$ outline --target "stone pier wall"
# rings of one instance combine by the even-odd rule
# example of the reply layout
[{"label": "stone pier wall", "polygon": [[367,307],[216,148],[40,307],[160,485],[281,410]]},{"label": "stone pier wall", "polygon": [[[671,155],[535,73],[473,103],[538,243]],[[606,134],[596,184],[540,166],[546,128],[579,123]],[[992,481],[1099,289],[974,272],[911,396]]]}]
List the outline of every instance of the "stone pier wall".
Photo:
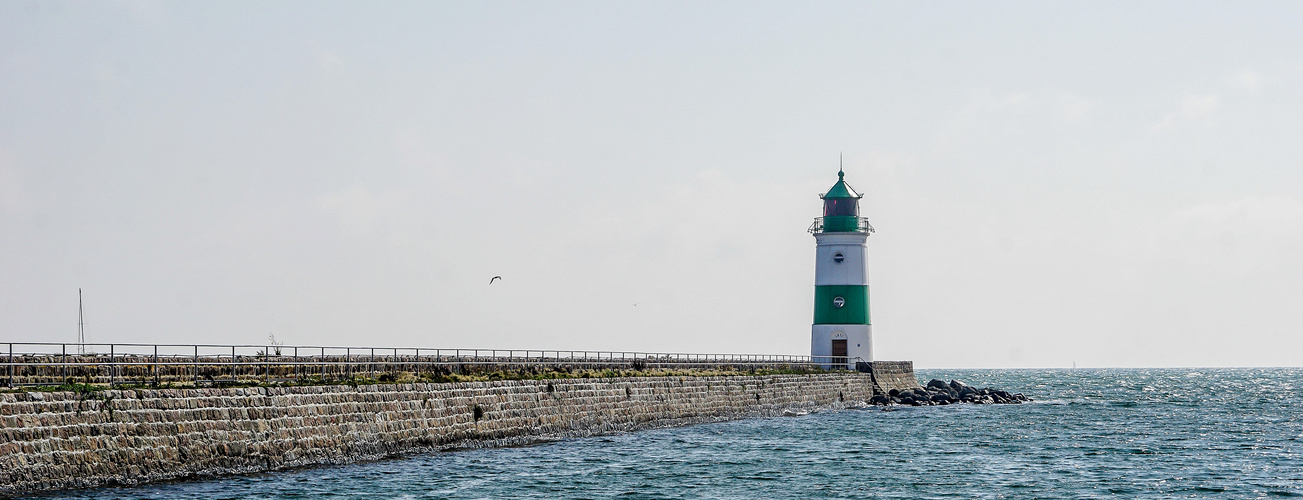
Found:
[{"label": "stone pier wall", "polygon": [[454,448],[515,445],[566,438],[749,417],[778,415],[789,409],[841,408],[860,404],[874,396],[875,382],[873,374],[853,372],[803,375],[573,379],[353,386],[348,385],[207,389],[109,390],[86,394],[70,392],[0,394],[0,495],[43,490],[98,486],[282,469],[300,466],[341,463],[402,454]]},{"label": "stone pier wall", "polygon": [[885,394],[894,389],[899,391],[921,389],[922,388],[914,373],[912,361],[875,361],[857,363],[857,370],[871,374],[875,391],[879,394]]}]

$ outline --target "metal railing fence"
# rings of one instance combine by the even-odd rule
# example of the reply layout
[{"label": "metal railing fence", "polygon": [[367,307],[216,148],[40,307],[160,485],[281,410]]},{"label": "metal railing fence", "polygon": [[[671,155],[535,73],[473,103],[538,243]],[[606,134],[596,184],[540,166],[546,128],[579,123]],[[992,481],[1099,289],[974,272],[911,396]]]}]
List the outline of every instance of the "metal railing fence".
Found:
[{"label": "metal railing fence", "polygon": [[775,369],[806,370],[838,370],[853,367],[858,358],[793,355],[672,353],[568,350],[438,349],[434,348],[294,345],[148,344],[131,343],[112,344],[14,343],[0,344],[8,347],[0,361],[0,376],[6,376],[5,387],[43,386],[73,383],[119,385],[203,384],[325,381],[359,379],[401,380],[404,373],[410,381],[435,380],[440,376],[482,374],[500,372],[535,374],[581,370],[625,369],[719,369],[742,370]]},{"label": "metal railing fence", "polygon": [[[861,232],[873,233],[876,231],[866,218],[857,216],[855,219],[855,227],[854,231]],[[825,231],[825,222],[824,217],[815,217],[813,223],[808,227],[807,231],[810,233],[821,233]],[[836,229],[839,231],[843,231],[848,229]]]}]

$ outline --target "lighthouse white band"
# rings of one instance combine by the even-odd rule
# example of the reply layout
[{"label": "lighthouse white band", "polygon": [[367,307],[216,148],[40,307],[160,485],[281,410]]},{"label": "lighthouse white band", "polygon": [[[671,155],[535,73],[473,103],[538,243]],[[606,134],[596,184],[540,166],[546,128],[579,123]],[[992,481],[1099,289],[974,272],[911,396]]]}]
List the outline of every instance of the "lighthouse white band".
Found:
[{"label": "lighthouse white band", "polygon": [[872,325],[849,325],[819,324],[812,327],[812,336],[811,355],[817,357],[832,357],[833,340],[846,339],[847,355],[847,369],[855,369],[855,361],[872,361]]},{"label": "lighthouse white band", "polygon": [[[816,285],[867,285],[866,252],[867,233],[820,233],[815,235],[817,243],[816,258]],[[841,257],[839,263],[838,253]]]}]

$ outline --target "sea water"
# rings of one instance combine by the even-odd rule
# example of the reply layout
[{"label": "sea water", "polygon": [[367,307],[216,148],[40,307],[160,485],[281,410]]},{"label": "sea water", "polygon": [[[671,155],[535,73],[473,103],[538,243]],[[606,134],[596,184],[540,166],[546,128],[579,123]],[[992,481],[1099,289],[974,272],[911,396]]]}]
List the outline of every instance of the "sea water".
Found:
[{"label": "sea water", "polygon": [[966,405],[876,408],[822,412],[793,417],[761,418],[563,441],[524,447],[443,452],[375,462],[125,488],[105,488],[55,493],[54,498],[657,498],[1064,498],[1120,497],[1151,498],[1242,498],[1303,496],[1303,368],[1267,369],[921,370],[920,378],[958,379],[979,387],[991,386],[1029,395],[1036,401],[1017,405]]}]

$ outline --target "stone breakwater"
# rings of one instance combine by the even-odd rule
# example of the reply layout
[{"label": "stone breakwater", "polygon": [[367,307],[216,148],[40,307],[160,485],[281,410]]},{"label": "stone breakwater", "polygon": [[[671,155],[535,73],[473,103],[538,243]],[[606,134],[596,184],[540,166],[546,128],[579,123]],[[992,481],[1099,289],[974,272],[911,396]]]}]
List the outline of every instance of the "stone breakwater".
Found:
[{"label": "stone breakwater", "polygon": [[549,440],[751,417],[780,415],[788,409],[813,410],[863,405],[890,382],[877,383],[871,373],[850,372],[800,375],[572,379],[352,386],[345,385],[208,389],[107,390],[90,393],[38,392],[0,394],[0,495],[43,490],[111,485],[273,470],[320,464],[337,464],[401,454],[458,448],[519,445]]},{"label": "stone breakwater", "polygon": [[958,404],[962,403],[979,404],[1017,404],[1032,400],[1021,393],[1012,394],[1007,391],[988,387],[979,389],[953,379],[948,383],[938,379],[932,379],[924,388],[899,390],[894,388],[883,394],[879,393],[868,401],[873,405],[886,406],[894,404],[917,406]]}]

